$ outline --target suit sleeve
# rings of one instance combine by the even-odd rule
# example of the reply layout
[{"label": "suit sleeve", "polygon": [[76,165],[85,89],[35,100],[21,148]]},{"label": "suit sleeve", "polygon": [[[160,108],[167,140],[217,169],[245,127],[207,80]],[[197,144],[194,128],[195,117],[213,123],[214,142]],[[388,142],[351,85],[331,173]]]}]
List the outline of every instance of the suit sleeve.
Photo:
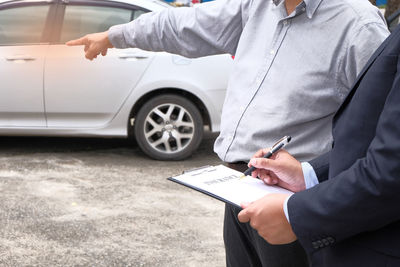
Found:
[{"label": "suit sleeve", "polygon": [[321,183],[326,180],[328,179],[329,171],[329,158],[330,152],[328,152],[308,162],[310,163],[310,164],[313,168],[318,179],[319,183]]},{"label": "suit sleeve", "polygon": [[109,31],[109,38],[114,47],[119,48],[136,47],[144,50],[157,51],[163,51],[182,55],[188,57],[198,57],[224,53],[235,54],[239,39],[244,26],[247,21],[251,0],[218,0],[194,6],[196,7],[167,8],[159,12],[153,12],[141,15],[139,18],[129,23],[111,27]]},{"label": "suit sleeve", "polygon": [[396,221],[400,220],[400,174],[400,81],[400,75],[398,72],[377,123],[376,134],[368,149],[364,158],[359,159],[349,168],[338,175],[310,189],[293,195],[288,202],[288,210],[292,227],[300,242],[309,254],[322,246],[320,241],[323,236],[331,244],[345,240],[361,233],[377,230]]}]

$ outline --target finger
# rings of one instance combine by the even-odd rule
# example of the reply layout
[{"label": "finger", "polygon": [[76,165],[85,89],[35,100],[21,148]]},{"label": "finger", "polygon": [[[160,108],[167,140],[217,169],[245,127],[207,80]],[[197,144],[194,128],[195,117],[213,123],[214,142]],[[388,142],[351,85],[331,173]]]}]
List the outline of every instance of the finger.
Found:
[{"label": "finger", "polygon": [[266,183],[268,185],[272,185],[272,181],[271,177],[266,177],[263,179],[264,183]]},{"label": "finger", "polygon": [[250,203],[252,202],[243,202],[242,204],[241,202],[241,206],[244,210],[245,209],[252,204]]},{"label": "finger", "polygon": [[239,212],[238,216],[238,220],[243,223],[249,222],[250,218],[250,215],[247,209],[246,208],[244,209],[240,212]]},{"label": "finger", "polygon": [[89,49],[89,45],[87,44],[85,44],[84,49],[84,50],[86,53]]},{"label": "finger", "polygon": [[106,49],[102,51],[101,54],[102,56],[106,56],[107,54],[107,49]]},{"label": "finger", "polygon": [[262,157],[269,152],[270,148],[263,148],[265,149],[261,149],[256,152],[252,157],[253,158],[260,158]]},{"label": "finger", "polygon": [[72,46],[85,45],[86,43],[86,37],[82,37],[82,38],[77,39],[66,42],[67,47],[68,46]]},{"label": "finger", "polygon": [[273,178],[270,176],[267,177],[266,176],[263,180],[265,184],[270,185],[277,185],[279,181],[277,179]]},{"label": "finger", "polygon": [[264,158],[252,158],[250,161],[251,166],[255,167],[256,168],[264,169],[274,171],[277,169],[277,164],[275,160],[268,159]]},{"label": "finger", "polygon": [[261,149],[257,151],[252,157],[253,158],[258,158],[263,156],[263,149]]},{"label": "finger", "polygon": [[266,184],[270,185],[274,185],[278,183],[279,181],[279,179],[270,171],[262,169],[260,169],[259,178],[265,182]]},{"label": "finger", "polygon": [[269,175],[269,171],[264,169],[257,169],[258,171],[258,177],[261,179],[267,178]]},{"label": "finger", "polygon": [[96,58],[99,53],[92,48],[93,49],[89,49],[86,53],[86,58],[91,59],[92,59]]},{"label": "finger", "polygon": [[280,178],[275,177],[277,176],[273,174],[274,173],[269,172],[269,176],[271,180],[271,184],[274,185],[276,185],[278,183],[279,179]]},{"label": "finger", "polygon": [[90,59],[88,60],[93,60],[93,56],[91,54],[87,53],[85,54],[85,58]]}]

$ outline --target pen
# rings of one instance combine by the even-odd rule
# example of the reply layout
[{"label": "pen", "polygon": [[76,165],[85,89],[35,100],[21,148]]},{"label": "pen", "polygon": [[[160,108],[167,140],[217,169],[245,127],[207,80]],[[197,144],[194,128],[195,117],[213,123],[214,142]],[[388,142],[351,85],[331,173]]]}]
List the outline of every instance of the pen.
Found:
[{"label": "pen", "polygon": [[[269,158],[276,152],[282,148],[291,141],[291,136],[284,136],[278,141],[274,144],[268,153],[267,153],[262,157],[265,158]],[[243,178],[252,173],[256,168],[253,166],[246,170],[240,178]]]}]

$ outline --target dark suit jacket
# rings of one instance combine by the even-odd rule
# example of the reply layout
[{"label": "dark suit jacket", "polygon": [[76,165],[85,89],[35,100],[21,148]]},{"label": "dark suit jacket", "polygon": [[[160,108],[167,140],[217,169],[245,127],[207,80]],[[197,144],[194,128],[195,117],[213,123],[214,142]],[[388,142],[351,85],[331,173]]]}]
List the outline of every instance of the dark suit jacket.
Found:
[{"label": "dark suit jacket", "polygon": [[330,152],[310,162],[317,174],[320,184],[310,189],[293,195],[288,202],[289,219],[295,233],[313,262],[313,266],[361,266],[400,266],[400,75],[398,58],[400,50],[400,28],[398,27],[376,51],[360,74],[353,88],[335,116],[333,126],[334,145]]}]

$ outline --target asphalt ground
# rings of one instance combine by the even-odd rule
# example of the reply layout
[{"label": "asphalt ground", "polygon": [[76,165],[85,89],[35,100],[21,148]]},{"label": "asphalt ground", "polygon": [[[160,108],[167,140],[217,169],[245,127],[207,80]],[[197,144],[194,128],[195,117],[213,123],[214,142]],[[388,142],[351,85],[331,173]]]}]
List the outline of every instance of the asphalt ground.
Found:
[{"label": "asphalt ground", "polygon": [[184,170],[209,164],[212,165],[221,163],[212,150],[215,134],[206,133],[205,138],[195,155],[185,161],[169,162],[152,160],[145,156],[132,141],[120,139],[29,138],[17,137],[0,137],[0,266],[225,266],[225,257],[222,236],[224,203],[166,180],[167,177],[179,174]]}]

